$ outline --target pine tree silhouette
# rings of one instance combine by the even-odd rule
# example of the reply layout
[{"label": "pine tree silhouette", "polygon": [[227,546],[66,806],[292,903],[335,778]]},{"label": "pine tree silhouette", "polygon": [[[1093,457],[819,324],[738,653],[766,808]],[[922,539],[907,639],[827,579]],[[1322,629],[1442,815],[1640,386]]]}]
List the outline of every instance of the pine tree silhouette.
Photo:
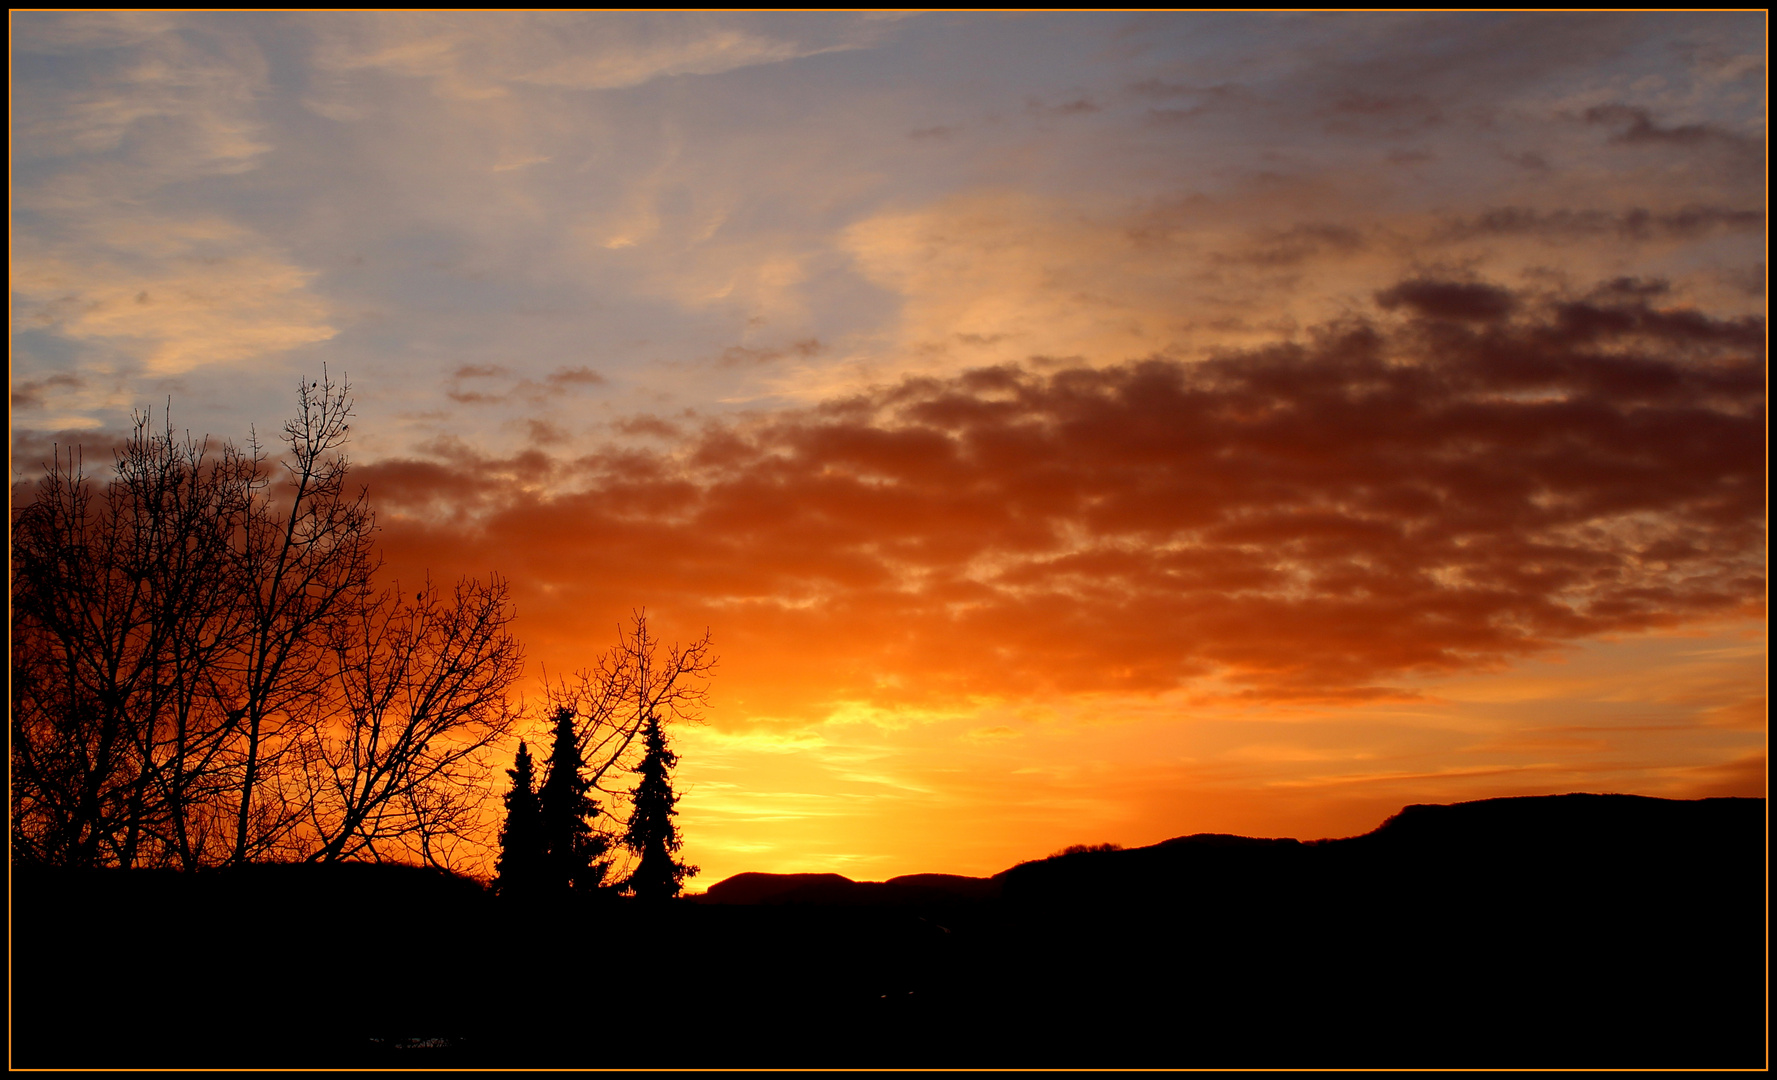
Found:
[{"label": "pine tree silhouette", "polygon": [[557,711],[548,774],[539,792],[539,817],[543,854],[542,881],[546,891],[591,890],[601,885],[608,866],[602,858],[608,847],[608,839],[594,831],[591,822],[598,814],[599,804],[588,795],[592,782],[581,774],[584,766],[573,726],[574,711],[563,707]]},{"label": "pine tree silhouette", "polygon": [[513,768],[506,771],[512,782],[511,790],[503,797],[507,815],[499,834],[500,853],[496,861],[496,890],[501,896],[513,897],[533,894],[538,885],[544,852],[539,801],[535,786],[533,761],[525,743],[520,741]]},{"label": "pine tree silhouette", "polygon": [[698,868],[676,861],[673,856],[681,849],[682,842],[673,820],[678,797],[672,790],[669,772],[679,759],[668,747],[658,716],[649,714],[644,727],[645,754],[636,770],[641,778],[633,793],[633,810],[622,842],[641,859],[627,884],[638,898],[649,900],[669,898],[678,895],[686,876],[697,874]]}]

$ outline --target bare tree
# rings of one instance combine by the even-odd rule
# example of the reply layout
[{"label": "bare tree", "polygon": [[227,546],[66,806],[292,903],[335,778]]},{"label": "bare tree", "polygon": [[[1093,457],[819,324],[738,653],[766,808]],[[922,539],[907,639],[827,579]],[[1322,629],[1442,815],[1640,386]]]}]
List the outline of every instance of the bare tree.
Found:
[{"label": "bare tree", "polygon": [[310,861],[332,862],[360,856],[380,859],[395,851],[440,866],[450,845],[479,828],[482,792],[489,774],[488,748],[508,736],[517,718],[506,694],[523,672],[523,648],[507,628],[513,616],[507,583],[496,575],[485,582],[464,578],[447,597],[429,581],[411,600],[399,588],[375,594],[365,584],[356,595],[352,617],[337,621],[330,645],[334,693],[314,699],[306,733],[294,742],[302,761]]},{"label": "bare tree", "polygon": [[322,688],[332,622],[346,616],[345,606],[364,592],[376,568],[370,546],[375,525],[366,490],[351,493],[346,486],[348,462],[339,449],[347,440],[352,409],[348,383],[335,384],[324,375],[320,381],[304,383],[298,392],[298,415],[284,425],[286,483],[280,491],[272,491],[256,435],[248,443],[256,471],[256,490],[237,537],[236,567],[246,604],[247,633],[228,690],[230,716],[242,727],[240,777],[232,862],[241,863],[274,849],[303,819],[299,809],[278,801],[254,802],[266,772],[274,773],[295,742],[286,726]]},{"label": "bare tree", "polygon": [[252,466],[227,446],[213,458],[206,443],[175,439],[170,423],[157,434],[146,414],[137,414],[133,432],[115,459],[113,479],[99,489],[84,475],[76,452],[58,453],[30,501],[15,513],[12,532],[14,837],[30,859],[76,865],[173,861],[189,867],[201,859],[203,790],[217,775],[217,759],[231,729],[205,696],[204,683],[235,639],[237,599],[228,570],[230,534],[242,517]]},{"label": "bare tree", "polygon": [[141,414],[104,484],[83,473],[78,451],[58,452],[30,500],[14,509],[11,536],[11,823],[14,860],[78,866],[203,865],[264,859],[410,858],[434,864],[451,863],[459,846],[480,844],[486,747],[504,737],[515,721],[507,696],[524,665],[504,580],[466,581],[451,590],[380,591],[373,585],[373,518],[364,491],[348,492],[344,444],[351,407],[347,387],[324,378],[301,386],[297,418],[285,425],[285,484],[272,484],[273,468],[255,441],[244,452],[155,431]]},{"label": "bare tree", "polygon": [[[545,696],[550,709],[569,708],[582,722],[578,727],[582,755],[591,784],[603,793],[628,797],[629,789],[615,786],[619,777],[628,777],[640,762],[644,748],[639,741],[652,717],[663,723],[700,721],[709,701],[708,681],[718,662],[709,630],[689,644],[662,645],[649,629],[646,608],[633,611],[629,623],[618,627],[617,640],[592,667],[575,672],[573,676],[546,684]],[[611,809],[602,810],[616,836],[628,823]]]},{"label": "bare tree", "polygon": [[[240,583],[230,575],[230,541],[250,511],[254,464],[226,443],[216,459],[207,459],[208,441],[175,443],[169,423],[161,436],[130,439],[118,466],[118,482],[146,525],[142,561],[160,632],[147,701],[135,726],[141,770],[132,798],[121,864],[131,865],[145,840],[167,851],[178,864],[189,868],[199,864],[218,823],[208,809],[213,797],[226,789],[225,754],[236,727],[217,703],[211,683],[244,632]],[[146,812],[158,805],[159,816]]]},{"label": "bare tree", "polygon": [[116,565],[134,547],[122,538],[132,526],[127,509],[97,498],[75,451],[58,451],[37,487],[35,500],[14,515],[11,547],[13,824],[15,843],[35,859],[55,864],[91,866],[115,828],[133,770],[124,759],[132,740],[125,730],[129,702],[145,664],[147,613],[134,601],[128,567]]}]

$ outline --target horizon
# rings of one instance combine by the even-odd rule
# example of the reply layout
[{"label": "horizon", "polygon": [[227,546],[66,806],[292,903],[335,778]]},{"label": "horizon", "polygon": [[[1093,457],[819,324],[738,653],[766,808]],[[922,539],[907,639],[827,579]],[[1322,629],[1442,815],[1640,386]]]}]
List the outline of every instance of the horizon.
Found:
[{"label": "horizon", "polygon": [[[1078,843],[1139,847],[1194,833],[1330,839],[1364,834],[1407,805],[1574,792],[1765,797],[1768,760],[1764,13],[1056,14],[13,12],[11,501],[19,507],[55,444],[101,461],[139,410],[213,440],[272,439],[304,380],[349,378],[356,407],[347,454],[376,511],[384,582],[505,576],[527,662],[514,694],[538,707],[544,683],[595,663],[636,610],[671,644],[711,634],[716,664],[704,723],[671,725],[690,890],[745,872],[987,875]],[[515,738],[498,746],[475,873],[486,874]]]}]

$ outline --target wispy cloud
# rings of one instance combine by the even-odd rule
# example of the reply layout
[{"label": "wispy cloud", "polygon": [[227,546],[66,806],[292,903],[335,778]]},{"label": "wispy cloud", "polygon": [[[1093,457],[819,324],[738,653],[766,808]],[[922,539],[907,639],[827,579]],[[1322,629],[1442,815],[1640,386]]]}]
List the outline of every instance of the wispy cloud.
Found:
[{"label": "wispy cloud", "polygon": [[656,79],[684,75],[709,75],[860,47],[852,44],[809,45],[731,29],[712,28],[702,32],[636,46],[609,49],[566,58],[518,77],[521,81],[577,89],[617,89],[638,86]]},{"label": "wispy cloud", "polygon": [[12,267],[13,329],[46,331],[130,357],[149,374],[165,375],[239,362],[330,339],[336,334],[327,303],[309,288],[315,274],[295,264],[249,231],[216,219],[174,220],[120,218],[85,220],[98,242],[42,248],[27,241],[15,248]]}]

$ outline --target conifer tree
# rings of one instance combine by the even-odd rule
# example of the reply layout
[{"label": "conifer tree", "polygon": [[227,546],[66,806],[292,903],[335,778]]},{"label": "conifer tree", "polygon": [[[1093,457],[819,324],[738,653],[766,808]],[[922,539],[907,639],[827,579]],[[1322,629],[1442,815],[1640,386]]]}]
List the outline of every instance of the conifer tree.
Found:
[{"label": "conifer tree", "polygon": [[633,810],[622,842],[641,859],[627,884],[637,897],[646,900],[666,899],[678,895],[686,877],[695,874],[698,868],[677,861],[674,857],[683,844],[673,820],[678,799],[671,786],[670,771],[679,759],[668,747],[658,715],[649,713],[644,726],[644,755],[636,770],[641,778],[632,795]]},{"label": "conifer tree", "polygon": [[543,858],[542,882],[549,892],[562,892],[570,888],[589,890],[601,885],[607,866],[602,857],[608,848],[607,839],[593,830],[592,821],[598,813],[598,803],[587,795],[593,784],[583,774],[584,764],[574,729],[574,712],[562,707],[556,713],[549,770],[538,796]]},{"label": "conifer tree", "polygon": [[533,761],[525,743],[520,741],[513,768],[506,771],[513,785],[504,798],[506,817],[499,834],[500,853],[496,861],[497,880],[496,889],[501,896],[512,897],[532,894],[537,887],[542,869],[544,850],[539,801],[535,785]]}]

